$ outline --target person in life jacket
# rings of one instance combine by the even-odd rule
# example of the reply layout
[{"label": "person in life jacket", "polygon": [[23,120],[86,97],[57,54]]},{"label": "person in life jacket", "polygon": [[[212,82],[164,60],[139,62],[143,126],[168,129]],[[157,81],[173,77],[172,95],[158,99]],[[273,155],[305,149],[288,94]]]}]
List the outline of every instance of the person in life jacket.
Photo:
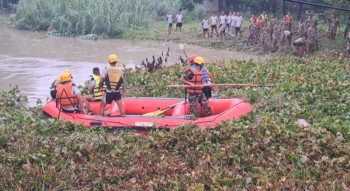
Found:
[{"label": "person in life jacket", "polygon": [[[90,79],[88,87],[88,91],[89,95],[84,96],[84,99],[86,103],[92,102],[95,101],[101,101],[102,97],[104,92],[99,90],[100,75],[100,71],[98,67],[94,67],[93,70],[93,74],[91,75],[91,79]],[[104,91],[105,90],[107,89],[105,83],[103,86]],[[88,107],[89,109],[89,106]]]},{"label": "person in life jacket", "polygon": [[[94,67],[93,70],[93,75],[90,76],[91,78],[89,82],[88,89],[88,93],[90,94],[84,97],[87,101],[99,101],[102,99],[103,91],[100,91],[99,86],[100,80],[101,74],[100,76],[100,71],[98,67]],[[106,86],[104,83],[103,88],[105,90],[106,90]]]},{"label": "person in life jacket", "polygon": [[206,114],[206,116],[210,116],[212,113],[212,111],[205,96],[202,91],[202,87],[194,87],[197,85],[202,85],[203,83],[202,71],[201,70],[205,62],[204,58],[200,57],[196,57],[194,61],[195,67],[196,68],[190,67],[190,68],[186,70],[184,75],[180,80],[185,84],[191,86],[186,88],[186,92],[189,96],[189,101],[190,105],[189,112],[188,114],[193,115],[196,117],[200,117],[200,112],[198,108],[197,107],[197,102],[200,102]]},{"label": "person in life jacket", "polygon": [[[201,69],[203,82],[203,85],[208,84],[208,85],[214,83],[215,83],[211,73],[209,71],[203,63],[203,65]],[[212,97],[216,97],[218,96],[217,91],[217,86],[212,87],[210,86],[206,86],[202,88],[202,91],[206,97],[208,99]],[[196,64],[194,61],[197,56],[198,55],[193,55],[188,59],[191,68],[196,68]]]},{"label": "person in life jacket", "polygon": [[268,17],[265,11],[263,11],[261,15],[260,15],[262,19],[263,24],[264,23],[267,23],[268,19]]},{"label": "person in life jacket", "polygon": [[[120,67],[116,65],[119,60],[118,56],[113,54],[108,57],[108,61],[110,65],[102,70],[102,72],[99,84],[99,88],[101,91],[103,87],[103,83],[105,83],[107,88],[106,92],[105,93],[102,97],[100,109],[100,115],[103,115],[104,113],[105,108],[106,104],[110,104],[113,102],[111,101],[116,101],[117,104],[122,115],[126,115],[125,110],[122,101],[122,97],[125,97],[126,93],[126,86],[123,74],[123,69]],[[122,87],[122,91],[121,93],[121,89]]]},{"label": "person in life jacket", "polygon": [[284,18],[284,19],[288,26],[288,30],[291,31],[292,27],[293,20],[292,16],[290,12],[288,12],[288,13]]},{"label": "person in life jacket", "polygon": [[83,99],[81,95],[81,93],[77,86],[74,85],[71,80],[73,75],[69,72],[64,72],[60,77],[60,82],[57,86],[56,103],[57,105],[62,111],[72,113],[81,113],[86,114],[87,110],[84,104]]},{"label": "person in life jacket", "polygon": [[[57,88],[57,85],[61,83],[60,76],[54,80],[51,85],[50,90],[50,96],[53,98],[51,99],[56,99],[57,90],[56,86]],[[71,76],[71,78],[73,78],[72,73],[69,69],[65,69],[64,72],[68,72]]]},{"label": "person in life jacket", "polygon": [[256,21],[256,23],[258,30],[258,38],[260,38],[260,35],[262,31],[263,25],[263,21],[261,16],[260,15]]},{"label": "person in life jacket", "polygon": [[260,29],[262,29],[263,25],[263,20],[261,16],[260,15],[256,21],[257,27]]}]

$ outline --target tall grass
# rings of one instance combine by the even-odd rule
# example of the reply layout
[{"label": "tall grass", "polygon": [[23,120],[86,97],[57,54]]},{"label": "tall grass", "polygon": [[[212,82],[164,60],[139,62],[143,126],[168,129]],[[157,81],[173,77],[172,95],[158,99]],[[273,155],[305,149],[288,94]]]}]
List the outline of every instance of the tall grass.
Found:
[{"label": "tall grass", "polygon": [[33,30],[49,30],[54,31],[65,36],[71,36],[91,34],[102,35],[106,35],[110,37],[115,37],[128,30],[129,29],[147,29],[151,27],[157,15],[165,14],[167,10],[178,6],[177,0],[172,1],[158,0],[101,0],[97,1],[91,0],[74,0],[70,1],[58,0],[21,0],[16,8],[15,19],[15,27],[20,29]]}]

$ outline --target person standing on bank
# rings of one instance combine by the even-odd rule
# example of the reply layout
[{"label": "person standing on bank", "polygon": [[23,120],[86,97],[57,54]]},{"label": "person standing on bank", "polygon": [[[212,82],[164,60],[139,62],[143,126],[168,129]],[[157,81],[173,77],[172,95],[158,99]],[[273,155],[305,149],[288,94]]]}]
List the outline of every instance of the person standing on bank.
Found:
[{"label": "person standing on bank", "polygon": [[209,21],[207,16],[206,14],[203,20],[202,21],[203,36],[205,40],[207,37],[209,40]]},{"label": "person standing on bank", "polygon": [[237,12],[236,23],[235,30],[235,34],[236,38],[238,38],[237,34],[239,33],[240,34],[239,37],[241,40],[242,36],[242,31],[243,17],[241,16],[239,12]]},{"label": "person standing on bank", "polygon": [[[122,115],[126,115],[124,107],[122,103],[122,97],[125,97],[126,93],[126,87],[125,80],[123,74],[123,70],[121,67],[117,66],[117,61],[118,63],[119,59],[116,55],[113,54],[108,57],[108,59],[110,66],[106,67],[102,72],[100,79],[100,81],[99,86],[100,92],[103,87],[103,83],[105,82],[107,89],[105,93],[102,97],[100,109],[100,115],[103,115],[104,113],[105,108],[106,104],[110,104],[113,102],[111,101],[116,101],[117,104],[120,111]],[[121,91],[121,86],[122,88],[122,94]]]},{"label": "person standing on bank", "polygon": [[202,91],[202,87],[194,87],[197,85],[202,85],[203,83],[202,72],[201,70],[205,62],[204,58],[200,57],[196,57],[194,60],[195,68],[191,67],[190,67],[186,70],[184,75],[180,80],[186,85],[193,86],[191,87],[187,87],[186,90],[189,96],[189,100],[190,106],[188,115],[189,114],[193,114],[196,118],[200,117],[200,112],[198,108],[197,107],[197,102],[201,102],[200,103],[204,109],[206,116],[210,116],[212,113],[212,111],[205,96]]},{"label": "person standing on bank", "polygon": [[331,17],[329,25],[330,25],[329,34],[329,38],[334,41],[335,41],[336,36],[338,27],[339,27],[339,20],[336,16],[334,12]]},{"label": "person standing on bank", "polygon": [[166,17],[168,28],[168,35],[172,34],[171,33],[172,27],[173,19],[171,11],[169,11]]},{"label": "person standing on bank", "polygon": [[179,9],[179,11],[176,16],[177,23],[176,24],[176,30],[177,32],[178,27],[181,35],[182,21],[182,13]]},{"label": "person standing on bank", "polygon": [[214,36],[213,35],[213,31],[215,30],[218,38],[219,35],[217,29],[217,24],[218,18],[215,12],[213,12],[211,18],[210,17],[211,23],[211,33],[210,37]]},{"label": "person standing on bank", "polygon": [[291,32],[292,31],[293,19],[293,18],[290,12],[288,12],[286,16],[285,14],[284,20],[286,23],[289,31]]}]

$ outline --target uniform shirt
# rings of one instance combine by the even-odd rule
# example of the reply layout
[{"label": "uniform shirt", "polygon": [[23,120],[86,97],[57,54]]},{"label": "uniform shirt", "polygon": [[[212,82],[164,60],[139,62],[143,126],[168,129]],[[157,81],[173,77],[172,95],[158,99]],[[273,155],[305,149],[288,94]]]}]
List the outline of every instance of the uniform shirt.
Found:
[{"label": "uniform shirt", "polygon": [[273,29],[274,25],[277,23],[278,19],[274,17],[272,19],[271,17],[270,24],[270,28]]},{"label": "uniform shirt", "polygon": [[182,14],[178,14],[176,15],[177,23],[182,23]]},{"label": "uniform shirt", "polygon": [[232,16],[227,16],[226,20],[227,18],[227,23],[230,24],[232,20]]},{"label": "uniform shirt", "polygon": [[169,24],[173,22],[172,14],[167,14],[167,23]]},{"label": "uniform shirt", "polygon": [[316,32],[315,27],[311,26],[308,28],[307,35],[307,41],[309,42],[313,42],[315,39],[317,35]]},{"label": "uniform shirt", "polygon": [[217,23],[217,21],[218,19],[216,15],[215,16],[211,16],[211,25],[216,25]]},{"label": "uniform shirt", "polygon": [[220,19],[220,24],[225,24],[226,22],[226,17],[227,19],[226,15],[221,15],[219,19]]},{"label": "uniform shirt", "polygon": [[202,25],[203,29],[208,29],[209,27],[209,20],[207,19],[203,19],[202,21]]},{"label": "uniform shirt", "polygon": [[231,26],[235,27],[236,25],[237,20],[237,16],[235,15],[233,15],[231,21]]},{"label": "uniform shirt", "polygon": [[334,27],[338,26],[339,22],[338,18],[331,18],[330,22],[331,22],[332,27]]},{"label": "uniform shirt", "polygon": [[242,16],[237,16],[236,23],[236,27],[241,27],[243,20]]},{"label": "uniform shirt", "polygon": [[220,28],[219,29],[220,32],[222,32],[226,30],[226,24],[221,24]]}]

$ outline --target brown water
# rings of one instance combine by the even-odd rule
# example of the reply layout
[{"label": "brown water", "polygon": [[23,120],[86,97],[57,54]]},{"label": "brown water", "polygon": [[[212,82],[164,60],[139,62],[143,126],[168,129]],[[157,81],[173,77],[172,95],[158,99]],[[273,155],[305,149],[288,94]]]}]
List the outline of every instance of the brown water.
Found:
[{"label": "brown water", "polygon": [[[107,56],[112,53],[118,55],[120,59],[119,63],[128,67],[134,67],[142,62],[146,57],[151,58],[152,55],[158,56],[170,49],[170,55],[168,59],[168,65],[175,64],[180,56],[184,57],[183,50],[179,50],[181,45],[169,42],[153,42],[131,43],[121,40],[106,40],[92,41],[75,38],[70,38],[50,36],[43,33],[37,33],[26,31],[12,30],[0,25],[0,89],[9,89],[10,85],[18,85],[22,94],[27,95],[31,105],[34,105],[37,99],[42,99],[44,102],[49,95],[49,87],[53,80],[65,69],[70,69],[73,73],[75,83],[82,84],[89,79],[93,67],[104,68],[107,64]],[[209,49],[190,45],[184,45],[185,52],[189,55],[193,54],[202,55],[209,61],[228,59],[236,59],[240,60],[247,59],[260,59],[259,57],[246,55],[245,53],[240,53],[229,51]]]}]

